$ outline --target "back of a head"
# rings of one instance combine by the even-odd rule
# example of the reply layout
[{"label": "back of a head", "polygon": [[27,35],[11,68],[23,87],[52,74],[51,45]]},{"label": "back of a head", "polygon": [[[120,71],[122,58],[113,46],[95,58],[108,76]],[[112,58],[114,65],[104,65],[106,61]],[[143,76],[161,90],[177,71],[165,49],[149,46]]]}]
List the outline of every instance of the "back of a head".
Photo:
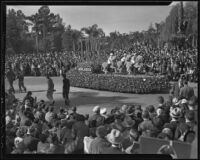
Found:
[{"label": "back of a head", "polygon": [[142,115],[143,120],[145,117],[145,119],[149,119],[150,116],[149,115],[148,111],[144,111],[143,110]]},{"label": "back of a head", "polygon": [[162,104],[164,103],[164,98],[162,96],[158,96],[158,98],[157,98],[159,103]]},{"label": "back of a head", "polygon": [[96,130],[96,136],[101,138],[105,138],[106,134],[107,136],[107,131],[105,127],[103,126],[99,126]]}]

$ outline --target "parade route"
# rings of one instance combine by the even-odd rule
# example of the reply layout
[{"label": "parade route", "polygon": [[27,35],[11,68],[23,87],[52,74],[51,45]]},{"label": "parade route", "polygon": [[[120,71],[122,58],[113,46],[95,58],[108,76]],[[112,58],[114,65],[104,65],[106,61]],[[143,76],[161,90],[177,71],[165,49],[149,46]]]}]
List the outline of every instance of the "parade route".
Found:
[{"label": "parade route", "polygon": [[[169,95],[167,94],[169,93],[153,94],[134,94],[122,93],[103,91],[81,88],[71,87],[69,97],[70,97],[71,105],[76,105],[78,109],[78,112],[85,114],[92,114],[92,108],[97,105],[99,105],[102,107],[106,107],[109,113],[111,109],[115,107],[116,106],[120,106],[124,104],[138,104],[142,106],[143,108],[147,106],[148,105],[154,105],[156,108],[158,104],[157,102],[157,98],[158,96],[162,96],[167,100]],[[37,96],[37,101],[41,100],[42,99],[46,101],[47,101],[46,95],[47,85],[46,78],[44,77],[25,77],[24,83],[27,88],[28,91],[32,91],[33,93],[33,97]],[[54,77],[51,79],[53,79],[55,87],[54,98],[56,102],[55,105],[56,111],[58,111],[59,107],[64,107],[64,101],[62,97],[62,77]],[[16,91],[15,97],[21,100],[22,100],[26,93],[19,93],[18,85],[18,81],[14,81],[14,87]],[[197,96],[197,85],[198,84],[194,83],[189,84],[194,88],[195,93]],[[5,85],[6,89],[8,88],[8,84],[5,80]]]}]

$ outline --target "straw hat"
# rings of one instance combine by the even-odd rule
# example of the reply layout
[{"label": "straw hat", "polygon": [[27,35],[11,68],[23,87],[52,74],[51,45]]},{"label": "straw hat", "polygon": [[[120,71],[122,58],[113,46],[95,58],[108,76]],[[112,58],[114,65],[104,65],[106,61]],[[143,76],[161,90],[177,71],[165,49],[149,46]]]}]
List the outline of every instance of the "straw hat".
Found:
[{"label": "straw hat", "polygon": [[122,135],[120,131],[115,129],[112,129],[110,134],[107,135],[107,140],[112,144],[120,144],[123,140],[123,139]]},{"label": "straw hat", "polygon": [[100,106],[96,106],[93,108],[93,112],[96,113],[100,111]]}]

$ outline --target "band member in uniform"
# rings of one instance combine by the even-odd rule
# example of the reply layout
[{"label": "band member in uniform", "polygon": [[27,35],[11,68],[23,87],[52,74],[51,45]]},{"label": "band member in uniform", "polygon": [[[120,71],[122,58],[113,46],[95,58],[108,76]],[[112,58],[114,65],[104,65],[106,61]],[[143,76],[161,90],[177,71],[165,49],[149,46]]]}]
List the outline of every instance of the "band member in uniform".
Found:
[{"label": "band member in uniform", "polygon": [[48,74],[46,75],[47,81],[48,86],[47,95],[46,95],[52,105],[56,102],[54,100],[53,97],[53,93],[55,90],[54,89],[54,85],[53,81]]},{"label": "band member in uniform", "polygon": [[26,87],[24,85],[24,76],[23,71],[19,71],[17,76],[18,80],[19,92],[22,92],[22,87],[23,89],[26,93]]},{"label": "band member in uniform", "polygon": [[66,78],[66,74],[62,74],[63,76],[63,97],[65,101],[65,105],[69,106],[69,94],[70,86],[70,82],[68,78]]}]

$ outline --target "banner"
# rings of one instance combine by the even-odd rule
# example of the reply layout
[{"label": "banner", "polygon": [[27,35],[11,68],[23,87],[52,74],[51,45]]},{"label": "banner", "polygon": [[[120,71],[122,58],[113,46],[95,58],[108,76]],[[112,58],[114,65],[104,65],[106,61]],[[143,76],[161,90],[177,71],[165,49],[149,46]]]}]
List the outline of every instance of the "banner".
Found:
[{"label": "banner", "polygon": [[164,140],[156,138],[146,137],[141,136],[140,139],[140,153],[143,154],[158,154],[159,149],[163,146],[165,145],[169,145],[175,150],[175,154],[176,154],[178,159],[186,159],[190,158],[191,146],[191,144],[179,141],[172,141]]}]

